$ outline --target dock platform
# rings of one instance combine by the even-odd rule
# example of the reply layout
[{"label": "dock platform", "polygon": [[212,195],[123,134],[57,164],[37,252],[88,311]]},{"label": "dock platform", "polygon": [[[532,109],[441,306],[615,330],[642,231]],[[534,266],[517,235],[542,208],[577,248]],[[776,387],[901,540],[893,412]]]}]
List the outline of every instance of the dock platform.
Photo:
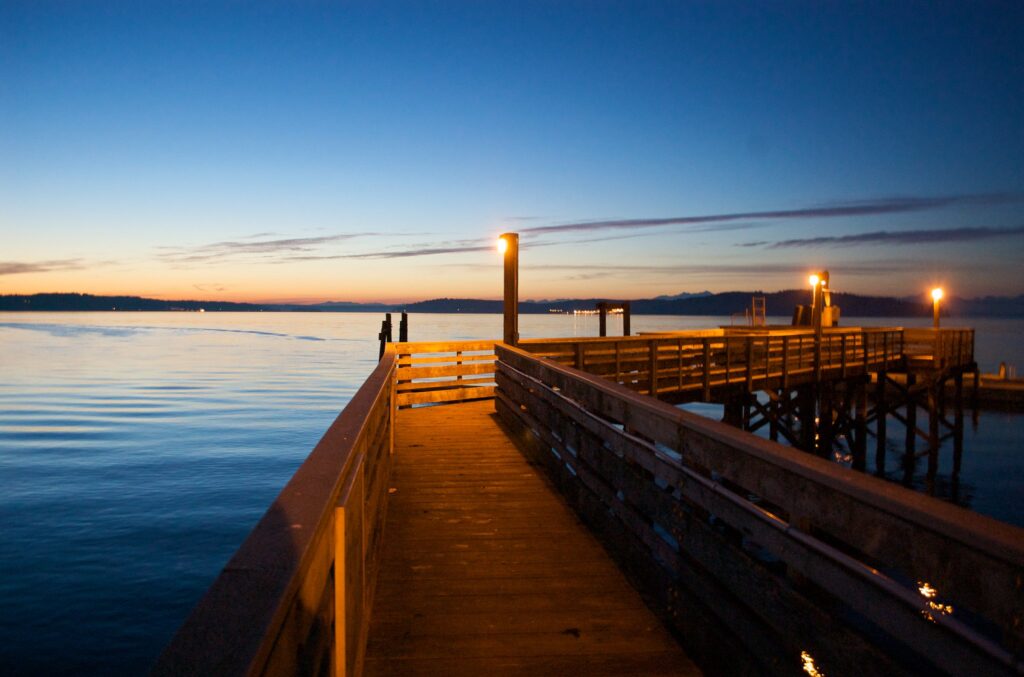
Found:
[{"label": "dock platform", "polygon": [[493,400],[398,411],[395,451],[381,565],[367,648],[365,675],[563,675],[575,672],[588,675],[697,675],[701,674],[594,537],[538,469],[527,461],[498,421]]},{"label": "dock platform", "polygon": [[[730,333],[601,339],[388,343],[377,366],[267,511],[159,658],[152,674],[359,676],[395,674],[749,674],[1024,675],[1024,530],[753,434],[751,420],[741,427],[684,412],[666,401],[679,396],[742,401],[748,415],[764,389],[805,391],[808,400],[856,404],[853,431],[865,430],[867,386],[892,383],[885,373],[907,373],[905,414],[885,406],[875,420],[907,420],[911,438],[919,432],[912,420],[927,381],[930,439],[942,420],[941,384],[973,366],[972,331],[864,330],[836,334],[812,345],[800,334],[736,336]],[[798,403],[767,414],[780,429],[814,410]],[[830,417],[833,430],[847,419]]]}]

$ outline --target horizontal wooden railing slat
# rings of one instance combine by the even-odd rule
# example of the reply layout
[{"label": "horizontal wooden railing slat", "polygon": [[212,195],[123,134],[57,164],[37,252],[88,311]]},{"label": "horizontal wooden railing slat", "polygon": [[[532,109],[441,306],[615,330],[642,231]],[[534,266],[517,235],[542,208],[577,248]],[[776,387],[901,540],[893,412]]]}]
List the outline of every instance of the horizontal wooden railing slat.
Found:
[{"label": "horizontal wooden railing slat", "polygon": [[399,366],[397,370],[396,402],[399,407],[445,404],[489,398],[494,396],[494,365],[496,357],[494,353],[495,341],[454,341],[446,342],[390,343],[399,356]]}]

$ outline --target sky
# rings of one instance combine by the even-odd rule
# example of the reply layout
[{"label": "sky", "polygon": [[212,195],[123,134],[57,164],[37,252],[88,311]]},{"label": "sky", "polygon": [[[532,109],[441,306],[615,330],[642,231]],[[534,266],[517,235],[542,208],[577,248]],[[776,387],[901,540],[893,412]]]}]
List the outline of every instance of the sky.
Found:
[{"label": "sky", "polygon": [[508,230],[521,233],[521,298],[535,299],[583,297],[644,298],[681,292],[790,289],[806,286],[808,273],[827,268],[835,291],[902,296],[925,294],[936,284],[961,297],[1024,294],[1024,5],[1017,2],[389,2],[1,2],[0,7],[0,293],[74,292],[243,301],[411,301],[440,297],[500,298],[502,279],[495,238]]}]

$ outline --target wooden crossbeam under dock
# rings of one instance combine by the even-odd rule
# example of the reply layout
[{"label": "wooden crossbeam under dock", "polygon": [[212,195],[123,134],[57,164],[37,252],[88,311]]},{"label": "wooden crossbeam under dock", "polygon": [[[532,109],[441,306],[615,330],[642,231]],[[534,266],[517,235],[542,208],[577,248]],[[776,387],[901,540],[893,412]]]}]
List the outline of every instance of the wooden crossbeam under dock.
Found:
[{"label": "wooden crossbeam under dock", "polygon": [[382,562],[371,621],[365,675],[474,675],[489,674],[562,675],[576,672],[587,675],[695,675],[700,673],[591,534],[537,469],[529,464],[497,421],[493,401],[403,410],[398,413],[394,462]]}]

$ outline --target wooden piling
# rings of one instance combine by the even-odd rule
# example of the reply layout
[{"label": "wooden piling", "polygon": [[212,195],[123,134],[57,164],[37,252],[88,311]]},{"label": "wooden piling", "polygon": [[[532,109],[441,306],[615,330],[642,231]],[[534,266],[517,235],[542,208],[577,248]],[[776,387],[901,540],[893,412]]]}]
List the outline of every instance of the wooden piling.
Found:
[{"label": "wooden piling", "polygon": [[500,236],[505,243],[504,264],[504,333],[503,337],[505,344],[516,345],[519,339],[518,324],[518,251],[519,237],[517,233],[506,233]]},{"label": "wooden piling", "polygon": [[885,475],[885,463],[886,451],[888,406],[886,394],[887,371],[878,371],[875,396],[876,418],[876,439],[875,474],[881,477]]},{"label": "wooden piling", "polygon": [[905,435],[905,450],[903,462],[904,470],[904,483],[910,483],[916,458],[916,439],[917,431],[916,422],[917,414],[916,395],[914,391],[917,377],[912,373],[908,373],[906,381],[906,409],[905,422],[906,426]]},{"label": "wooden piling", "polygon": [[854,401],[853,405],[855,409],[854,426],[854,435],[852,455],[852,466],[855,470],[864,471],[866,467],[867,427],[867,378],[858,379],[853,383],[854,393]]}]

